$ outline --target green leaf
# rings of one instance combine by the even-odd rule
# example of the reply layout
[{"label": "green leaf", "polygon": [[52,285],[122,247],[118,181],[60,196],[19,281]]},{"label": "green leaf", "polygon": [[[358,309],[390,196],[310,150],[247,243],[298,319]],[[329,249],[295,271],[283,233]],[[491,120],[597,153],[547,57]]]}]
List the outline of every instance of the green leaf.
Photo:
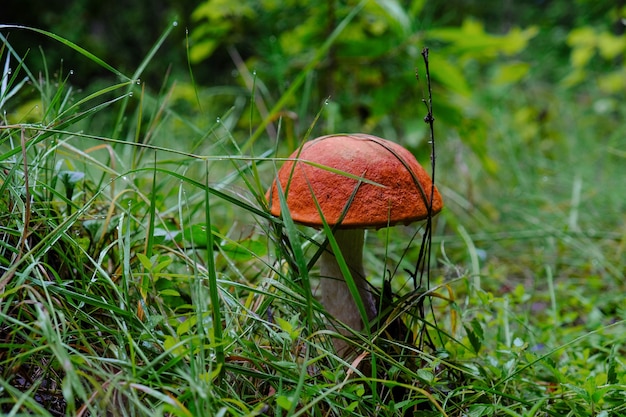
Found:
[{"label": "green leaf", "polygon": [[511,29],[507,35],[501,38],[501,42],[499,45],[501,51],[509,56],[520,52],[527,47],[529,41],[538,34],[539,30],[536,26],[532,26],[522,30],[517,27]]},{"label": "green leaf", "polygon": [[468,97],[472,92],[466,79],[458,64],[454,64],[446,59],[441,54],[434,54],[429,56],[430,66],[430,71],[432,78],[436,80],[458,94]]},{"label": "green leaf", "polygon": [[181,335],[189,333],[194,326],[195,326],[199,319],[195,316],[189,316],[177,326],[176,331],[177,335]]},{"label": "green leaf", "polygon": [[598,86],[600,90],[604,93],[610,94],[622,92],[626,87],[626,71],[624,68],[604,74],[598,79]]},{"label": "green leaf", "polygon": [[163,346],[166,350],[171,350],[175,354],[181,356],[187,353],[187,351],[184,346],[185,345],[180,344],[180,340],[174,336],[168,335],[164,337]]},{"label": "green leaf", "polygon": [[277,324],[278,324],[281,329],[282,330],[288,333],[290,333],[293,329],[293,325],[289,322],[279,317],[276,317],[275,319]]},{"label": "green leaf", "polygon": [[625,52],[626,52],[626,36],[617,36],[607,32],[602,32],[598,37],[598,43],[597,43],[600,55],[606,60],[612,60]]},{"label": "green leaf", "polygon": [[142,265],[146,270],[151,271],[153,266],[152,262],[147,256],[142,253],[137,253],[136,255],[138,259]]},{"label": "green leaf", "polygon": [[159,295],[162,296],[172,296],[176,297],[180,296],[180,292],[177,291],[173,289],[166,289],[159,291]]},{"label": "green leaf", "polygon": [[290,410],[293,404],[294,400],[293,396],[279,395],[276,398],[276,402],[278,406],[286,410]]},{"label": "green leaf", "polygon": [[276,317],[275,319],[280,328],[286,333],[287,333],[292,341],[296,340],[300,335],[301,331],[301,328],[297,328],[292,322],[285,320],[280,317]]},{"label": "green leaf", "polygon": [[426,369],[418,369],[417,372],[417,376],[424,382],[430,385],[434,382],[435,378],[433,373],[430,371]]},{"label": "green leaf", "polygon": [[243,262],[249,261],[256,258],[264,256],[267,254],[267,243],[258,239],[245,239],[241,241],[234,241],[226,240],[219,246],[229,257],[232,260]]},{"label": "green leaf", "polygon": [[523,62],[516,62],[512,63],[508,63],[502,64],[497,67],[497,73],[494,79],[494,83],[499,85],[510,84],[516,83],[526,76],[530,68],[530,64]]},{"label": "green leaf", "polygon": [[190,48],[189,56],[190,62],[197,63],[211,56],[215,50],[219,45],[219,41],[216,39],[206,39],[196,43]]},{"label": "green leaf", "polygon": [[493,405],[479,404],[472,404],[469,408],[467,415],[469,417],[482,417],[489,416],[493,415],[495,411],[495,407]]},{"label": "green leaf", "polygon": [[348,406],[344,408],[344,412],[353,412],[359,404],[359,402],[357,401],[352,401]]},{"label": "green leaf", "polygon": [[[186,228],[182,231],[184,240],[195,248],[206,248],[207,244],[206,223],[196,223],[198,224],[193,224]],[[211,228],[214,236],[217,235],[219,236],[219,231],[216,227],[212,225]]]},{"label": "green leaf", "polygon": [[579,28],[573,29],[569,34],[566,41],[568,46],[575,47],[595,47],[597,41],[596,36],[595,30],[588,26],[584,26]]},{"label": "green leaf", "polygon": [[475,318],[471,322],[471,328],[465,325],[464,326],[469,340],[475,353],[478,353],[481,349],[484,338],[483,330],[481,326],[479,321]]},{"label": "green leaf", "polygon": [[595,53],[595,48],[591,46],[585,46],[583,47],[578,47],[573,50],[570,56],[570,60],[572,64],[575,68],[583,67],[587,65],[591,60]]}]

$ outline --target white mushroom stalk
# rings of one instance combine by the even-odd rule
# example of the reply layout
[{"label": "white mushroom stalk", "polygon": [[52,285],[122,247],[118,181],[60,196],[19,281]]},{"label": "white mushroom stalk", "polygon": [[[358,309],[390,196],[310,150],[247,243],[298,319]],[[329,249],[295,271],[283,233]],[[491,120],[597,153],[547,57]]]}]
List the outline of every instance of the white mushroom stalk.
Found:
[{"label": "white mushroom stalk", "polygon": [[[359,310],[337,261],[336,257],[329,245],[322,254],[320,260],[320,283],[322,295],[321,300],[328,313],[338,321],[342,323],[348,328],[358,331],[362,331],[365,327]],[[365,278],[363,263],[364,229],[339,229],[334,232],[334,238],[358,290],[368,320],[372,320],[376,317],[377,311],[375,300],[369,289],[369,285]],[[334,342],[337,352],[347,347],[344,342],[336,338]],[[343,335],[349,332],[340,330]]]}]

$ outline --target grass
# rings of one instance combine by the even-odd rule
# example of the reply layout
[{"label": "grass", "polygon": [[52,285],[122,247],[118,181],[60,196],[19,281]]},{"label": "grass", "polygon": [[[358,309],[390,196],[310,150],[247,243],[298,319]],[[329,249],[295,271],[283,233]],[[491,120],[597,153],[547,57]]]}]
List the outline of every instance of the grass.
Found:
[{"label": "grass", "polygon": [[[486,155],[473,156],[458,137],[437,131],[437,175],[447,208],[434,222],[429,286],[416,286],[422,225],[368,232],[365,262],[378,289],[388,282],[397,296],[389,317],[402,317],[416,339],[391,337],[384,327],[370,339],[355,335],[360,354],[352,364],[334,355],[322,308],[316,300],[316,268],[311,264],[324,235],[270,217],[265,210],[264,193],[288,148],[265,139],[262,133],[272,116],[257,126],[254,104],[260,98],[238,89],[198,89],[190,94],[189,86],[173,85],[152,96],[137,80],[158,51],[160,39],[136,73],[86,94],[73,90],[71,72],[34,74],[2,37],[3,76],[0,100],[7,109],[0,127],[0,408],[5,415],[313,415],[586,416],[626,416],[626,373],[624,361],[624,273],[626,269],[623,170],[623,114],[602,114],[581,106],[567,92],[537,85],[512,91],[486,86],[474,100],[492,122]],[[325,127],[323,108],[311,133]],[[485,169],[484,160],[493,161],[496,171]],[[101,62],[84,50],[82,57]],[[57,36],[64,48],[73,45]]]}]

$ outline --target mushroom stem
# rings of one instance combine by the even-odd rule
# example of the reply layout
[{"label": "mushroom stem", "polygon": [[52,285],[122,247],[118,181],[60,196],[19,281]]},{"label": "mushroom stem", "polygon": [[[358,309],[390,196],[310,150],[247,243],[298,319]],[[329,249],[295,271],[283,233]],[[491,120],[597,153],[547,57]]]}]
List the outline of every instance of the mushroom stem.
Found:
[{"label": "mushroom stem", "polygon": [[[335,256],[331,249],[327,248],[321,256],[320,261],[320,282],[322,294],[322,303],[330,315],[350,328],[358,331],[363,330],[364,326],[361,316],[340,269]],[[377,314],[375,300],[368,288],[363,267],[364,229],[341,229],[335,231],[334,236],[338,246],[360,294],[368,319],[372,320]],[[345,354],[346,344],[339,339],[333,341],[336,350],[341,354]],[[349,334],[349,331],[339,331],[343,334]]]}]

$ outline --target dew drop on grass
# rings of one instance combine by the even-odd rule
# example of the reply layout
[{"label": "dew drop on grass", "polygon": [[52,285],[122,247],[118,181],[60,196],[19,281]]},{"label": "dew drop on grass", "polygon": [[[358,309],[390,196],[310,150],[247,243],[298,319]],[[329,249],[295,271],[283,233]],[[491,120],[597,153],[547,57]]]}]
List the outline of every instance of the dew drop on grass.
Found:
[{"label": "dew drop on grass", "polygon": [[252,74],[255,78],[257,74],[256,69],[255,68],[252,72]]},{"label": "dew drop on grass", "polygon": [[173,27],[177,27],[178,26],[178,22],[177,21],[173,21],[172,25]]},{"label": "dew drop on grass", "polygon": [[133,92],[129,92],[128,96],[131,97],[133,97]]},{"label": "dew drop on grass", "polygon": [[136,82],[137,85],[140,85],[141,81],[140,79],[137,79]]},{"label": "dew drop on grass", "polygon": [[220,124],[221,122],[221,118],[219,117],[216,118],[216,123]]},{"label": "dew drop on grass", "polygon": [[70,70],[69,73],[69,75],[74,75],[74,70]]}]

